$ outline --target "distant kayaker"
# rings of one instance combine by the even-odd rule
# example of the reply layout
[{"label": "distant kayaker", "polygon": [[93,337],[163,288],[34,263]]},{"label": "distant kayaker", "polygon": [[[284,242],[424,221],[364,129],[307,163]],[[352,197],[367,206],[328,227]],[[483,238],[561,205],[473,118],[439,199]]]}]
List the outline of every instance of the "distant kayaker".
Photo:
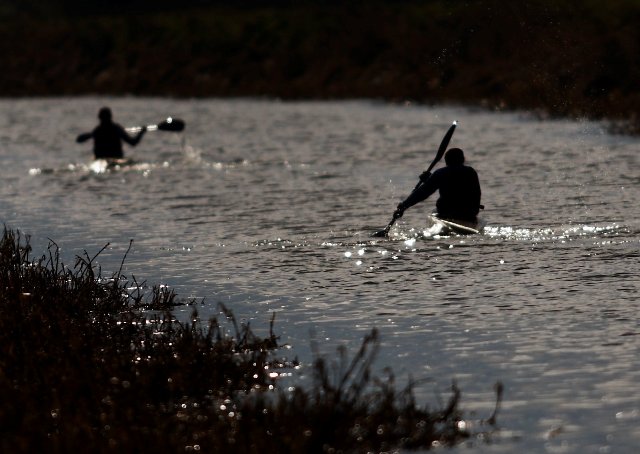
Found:
[{"label": "distant kayaker", "polygon": [[124,156],[122,142],[125,142],[132,146],[136,146],[140,141],[146,131],[146,127],[142,127],[139,133],[134,136],[130,136],[122,126],[112,121],[112,113],[109,107],[104,107],[99,110],[98,116],[100,123],[92,132],[80,134],[75,141],[78,143],[82,143],[90,139],[94,139],[94,153],[95,159],[122,159]]},{"label": "distant kayaker", "polygon": [[394,217],[400,218],[406,209],[426,199],[438,189],[440,196],[436,204],[438,217],[445,219],[468,221],[475,221],[480,210],[481,190],[477,173],[472,167],[464,165],[465,159],[463,151],[458,148],[452,148],[446,152],[445,157],[446,166],[435,171],[432,175],[425,171],[420,177],[423,184],[401,203],[397,207]]}]

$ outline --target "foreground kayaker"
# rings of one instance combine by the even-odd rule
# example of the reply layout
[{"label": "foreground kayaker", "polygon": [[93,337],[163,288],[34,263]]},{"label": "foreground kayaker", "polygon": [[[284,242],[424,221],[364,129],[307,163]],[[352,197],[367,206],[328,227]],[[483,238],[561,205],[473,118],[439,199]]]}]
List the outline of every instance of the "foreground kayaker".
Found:
[{"label": "foreground kayaker", "polygon": [[420,177],[422,184],[403,201],[398,206],[393,218],[400,218],[406,209],[426,199],[438,189],[440,196],[436,204],[438,218],[446,219],[475,222],[481,206],[481,190],[478,175],[473,168],[464,164],[465,160],[463,151],[458,148],[452,148],[447,151],[445,155],[446,166],[437,170],[432,174],[424,172]]},{"label": "foreground kayaker", "polygon": [[92,132],[79,134],[75,142],[82,143],[90,139],[94,139],[94,155],[95,159],[121,159],[124,158],[122,141],[132,146],[136,146],[140,141],[148,128],[142,127],[138,133],[134,136],[130,136],[122,126],[112,121],[112,113],[109,107],[104,107],[99,110],[98,116],[100,123]]}]

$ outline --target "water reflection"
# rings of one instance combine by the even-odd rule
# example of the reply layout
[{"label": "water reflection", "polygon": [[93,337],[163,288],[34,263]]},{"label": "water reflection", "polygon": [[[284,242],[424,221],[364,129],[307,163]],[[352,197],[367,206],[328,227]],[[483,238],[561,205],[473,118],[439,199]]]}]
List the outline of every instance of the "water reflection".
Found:
[{"label": "water reflection", "polygon": [[[564,442],[595,452],[610,434],[613,448],[628,453],[640,438],[634,413],[640,406],[638,351],[639,208],[632,185],[638,164],[637,139],[607,135],[600,124],[557,120],[541,123],[524,115],[360,102],[336,103],[286,103],[246,100],[110,100],[123,124],[142,119],[151,112],[173,112],[190,124],[184,138],[167,140],[150,133],[132,157],[141,166],[94,173],[82,159],[90,150],[71,147],[81,118],[93,117],[102,100],[89,99],[0,101],[0,111],[26,119],[10,127],[1,178],[0,211],[3,221],[32,235],[34,250],[44,250],[50,237],[60,244],[67,264],[85,248],[92,254],[111,243],[98,260],[105,273],[118,269],[131,238],[135,243],[122,271],[149,282],[167,285],[182,296],[203,299],[199,311],[204,318],[214,314],[217,301],[224,302],[258,331],[267,328],[272,311],[277,313],[275,329],[303,361],[309,360],[309,333],[313,330],[332,352],[337,344],[356,345],[374,325],[382,334],[381,366],[392,365],[399,380],[409,375],[433,380],[417,389],[417,398],[430,403],[435,392],[445,392],[455,377],[464,394],[463,405],[487,405],[485,415],[491,412],[493,382],[505,381],[504,411],[498,418],[504,438],[485,449],[489,452],[538,452],[561,448]],[[385,240],[370,237],[384,225],[431,159],[443,132],[454,118],[462,120],[451,145],[469,149],[470,162],[481,176],[487,225],[481,235],[447,235],[424,222],[433,206],[407,213]],[[190,317],[189,307],[177,316]],[[521,438],[512,445],[508,434]]]}]

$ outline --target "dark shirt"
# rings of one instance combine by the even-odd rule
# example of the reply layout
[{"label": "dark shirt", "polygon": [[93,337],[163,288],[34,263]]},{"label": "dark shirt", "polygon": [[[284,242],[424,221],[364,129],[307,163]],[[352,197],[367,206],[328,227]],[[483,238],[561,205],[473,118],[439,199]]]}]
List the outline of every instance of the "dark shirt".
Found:
[{"label": "dark shirt", "polygon": [[473,168],[463,165],[449,165],[435,171],[430,178],[417,189],[403,202],[405,209],[410,207],[424,200],[438,190],[440,196],[436,204],[438,215],[446,219],[475,220],[480,208],[481,192],[478,176]]},{"label": "dark shirt", "polygon": [[123,141],[133,146],[137,145],[143,135],[143,131],[133,137],[128,134],[120,124],[108,122],[99,124],[90,134],[83,134],[78,137],[77,141],[82,142],[90,138],[94,138],[94,154],[96,159],[115,158],[123,158],[123,148],[122,143]]}]

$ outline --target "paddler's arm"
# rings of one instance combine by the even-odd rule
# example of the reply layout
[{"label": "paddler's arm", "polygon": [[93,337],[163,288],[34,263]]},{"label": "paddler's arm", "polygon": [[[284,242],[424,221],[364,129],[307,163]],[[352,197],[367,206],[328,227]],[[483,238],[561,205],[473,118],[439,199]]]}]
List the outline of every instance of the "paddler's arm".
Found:
[{"label": "paddler's arm", "polygon": [[140,141],[145,133],[147,129],[144,125],[139,132],[139,133],[132,137],[121,127],[120,128],[119,127],[122,140],[132,146],[136,146]]},{"label": "paddler's arm", "polygon": [[439,185],[438,183],[439,179],[436,175],[424,179],[420,176],[424,183],[415,190],[402,202],[398,206],[393,216],[397,218],[402,216],[405,210],[418,203],[426,199],[434,193],[438,189]]},{"label": "paddler's arm", "polygon": [[93,133],[91,132],[87,133],[84,133],[77,136],[76,141],[78,143],[82,143],[92,138],[93,137]]}]

